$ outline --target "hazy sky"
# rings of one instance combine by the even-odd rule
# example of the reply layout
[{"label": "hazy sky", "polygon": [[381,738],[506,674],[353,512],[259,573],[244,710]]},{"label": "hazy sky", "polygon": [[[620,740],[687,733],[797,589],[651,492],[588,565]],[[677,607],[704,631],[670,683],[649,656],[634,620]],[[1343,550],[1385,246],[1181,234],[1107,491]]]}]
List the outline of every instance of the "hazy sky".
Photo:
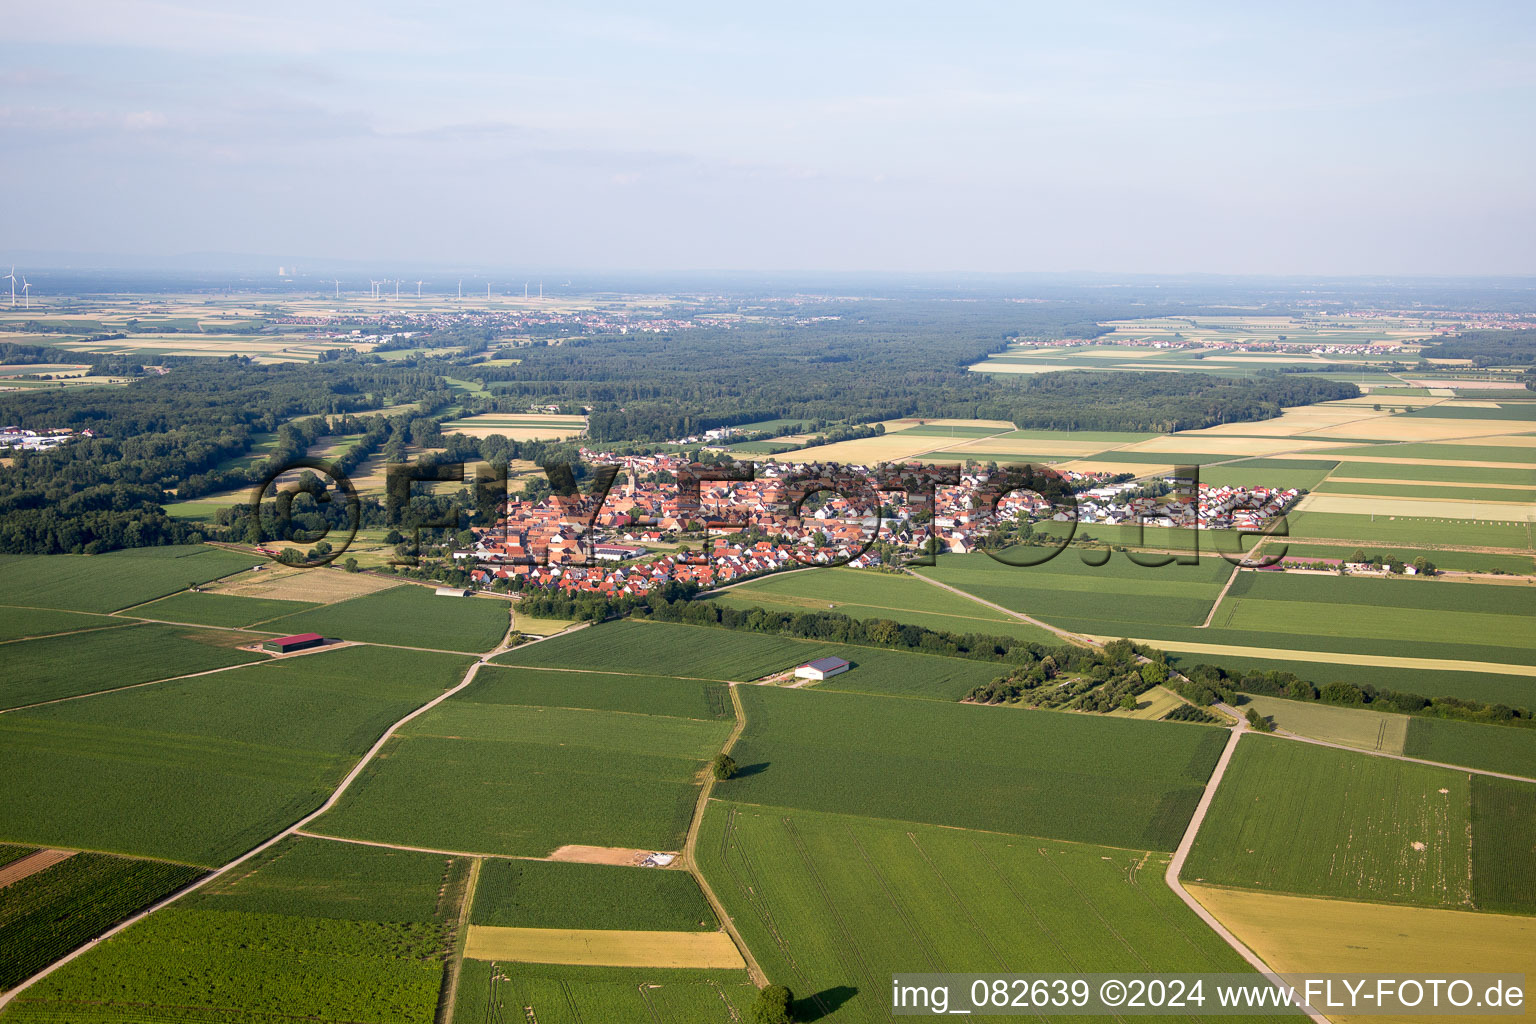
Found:
[{"label": "hazy sky", "polygon": [[553,4],[128,0],[44,0],[7,4],[0,36],[0,248],[170,254],[213,251],[469,265],[570,268],[1533,274],[1536,256],[1536,4],[1449,4],[843,3]]}]

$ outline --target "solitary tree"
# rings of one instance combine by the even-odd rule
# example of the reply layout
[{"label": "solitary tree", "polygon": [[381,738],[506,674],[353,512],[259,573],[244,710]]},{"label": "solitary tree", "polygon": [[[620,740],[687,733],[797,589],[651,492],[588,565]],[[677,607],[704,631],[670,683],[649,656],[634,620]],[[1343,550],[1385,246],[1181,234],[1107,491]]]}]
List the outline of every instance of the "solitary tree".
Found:
[{"label": "solitary tree", "polygon": [[1260,714],[1254,707],[1251,706],[1246,709],[1246,718],[1250,727],[1260,732],[1270,732],[1274,731],[1274,725],[1266,718]]},{"label": "solitary tree", "polygon": [[713,776],[717,780],[725,780],[734,776],[738,769],[737,763],[727,754],[721,753],[714,756],[711,767]]},{"label": "solitary tree", "polygon": [[791,992],[787,987],[780,985],[769,985],[760,991],[751,1011],[751,1024],[792,1024],[793,1018],[790,1006],[793,997]]}]

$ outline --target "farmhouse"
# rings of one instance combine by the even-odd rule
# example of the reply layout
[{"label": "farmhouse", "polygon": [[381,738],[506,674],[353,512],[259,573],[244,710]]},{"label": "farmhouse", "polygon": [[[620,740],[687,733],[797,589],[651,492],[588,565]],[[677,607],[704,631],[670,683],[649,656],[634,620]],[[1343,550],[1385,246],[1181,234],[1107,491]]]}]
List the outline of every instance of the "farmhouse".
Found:
[{"label": "farmhouse", "polygon": [[319,646],[325,643],[324,637],[316,633],[305,633],[269,639],[262,642],[261,647],[268,652],[283,654]]},{"label": "farmhouse", "polygon": [[843,659],[835,657],[825,657],[798,666],[795,671],[796,678],[820,681],[847,671],[850,667],[850,663]]}]

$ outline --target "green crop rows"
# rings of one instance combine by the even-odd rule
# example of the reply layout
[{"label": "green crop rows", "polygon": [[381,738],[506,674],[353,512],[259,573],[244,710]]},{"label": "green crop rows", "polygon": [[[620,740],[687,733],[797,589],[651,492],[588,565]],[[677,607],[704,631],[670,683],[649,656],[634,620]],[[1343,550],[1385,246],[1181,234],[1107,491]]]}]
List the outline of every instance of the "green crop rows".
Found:
[{"label": "green crop rows", "polygon": [[92,556],[0,556],[0,589],[9,604],[97,612],[110,612],[150,600],[251,567],[256,556],[204,546],[134,548]]},{"label": "green crop rows", "polygon": [[468,1024],[490,1021],[520,1022],[536,1020],[540,1024],[599,1024],[660,1021],[664,1024],[736,1024],[747,1020],[758,991],[744,971],[636,969],[467,961],[463,963],[454,1020]]},{"label": "green crop rows", "polygon": [[0,641],[8,641],[28,637],[121,625],[123,620],[93,614],[38,608],[4,607],[0,611]]},{"label": "green crop rows", "polygon": [[312,632],[344,639],[452,651],[481,652],[493,648],[505,637],[510,621],[510,604],[498,599],[471,597],[439,597],[431,588],[403,585],[265,622],[262,629],[289,633]]},{"label": "green crop rows", "polygon": [[1207,815],[1183,871],[1182,879],[1295,894],[1466,908],[1473,907],[1469,831],[1471,790],[1465,773],[1276,738],[1250,735],[1242,739]]},{"label": "green crop rows", "polygon": [[1536,729],[1428,718],[1413,718],[1409,721],[1404,753],[1412,757],[1532,778],[1536,778]]},{"label": "green crop rows", "polygon": [[225,594],[183,592],[134,609],[134,615],[152,619],[230,627],[244,627],[316,607],[314,603],[294,601],[253,598]]},{"label": "green crop rows", "polygon": [[473,685],[461,697],[475,703],[575,708],[603,711],[616,711],[699,719],[732,718],[731,702],[725,683],[654,676],[515,668],[487,665],[480,670]]},{"label": "green crop rows", "polygon": [[1136,849],[1173,849],[1184,830],[1225,739],[1220,731],[1172,724],[815,691],[740,687],[748,725],[731,754],[743,768],[741,775],[716,786],[715,794],[725,799],[1100,843]]},{"label": "green crop rows", "polygon": [[537,861],[487,860],[479,874],[471,920],[474,924],[515,927],[678,931],[715,930],[720,926],[692,875],[682,870],[641,870],[632,867]]},{"label": "green crop rows", "polygon": [[0,889],[0,992],[12,986],[124,918],[194,880],[202,871],[183,865],[81,853]]},{"label": "green crop rows", "polygon": [[1476,901],[1479,909],[1497,912],[1536,914],[1536,837],[1536,784],[1478,776],[1472,780],[1472,822],[1473,826],[1472,865]]}]

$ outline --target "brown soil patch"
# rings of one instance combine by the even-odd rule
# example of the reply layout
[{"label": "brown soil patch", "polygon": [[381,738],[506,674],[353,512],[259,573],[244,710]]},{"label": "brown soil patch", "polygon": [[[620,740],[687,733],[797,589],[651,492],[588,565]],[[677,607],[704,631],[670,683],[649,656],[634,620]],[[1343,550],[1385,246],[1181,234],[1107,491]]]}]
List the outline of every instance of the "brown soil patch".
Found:
[{"label": "brown soil patch", "polygon": [[54,849],[43,849],[11,863],[0,869],[0,890],[69,858],[74,856],[78,851]]},{"label": "brown soil patch", "polygon": [[[559,847],[544,859],[550,861],[635,867],[658,851],[567,844]],[[675,859],[671,866],[678,866],[680,861]]]}]

